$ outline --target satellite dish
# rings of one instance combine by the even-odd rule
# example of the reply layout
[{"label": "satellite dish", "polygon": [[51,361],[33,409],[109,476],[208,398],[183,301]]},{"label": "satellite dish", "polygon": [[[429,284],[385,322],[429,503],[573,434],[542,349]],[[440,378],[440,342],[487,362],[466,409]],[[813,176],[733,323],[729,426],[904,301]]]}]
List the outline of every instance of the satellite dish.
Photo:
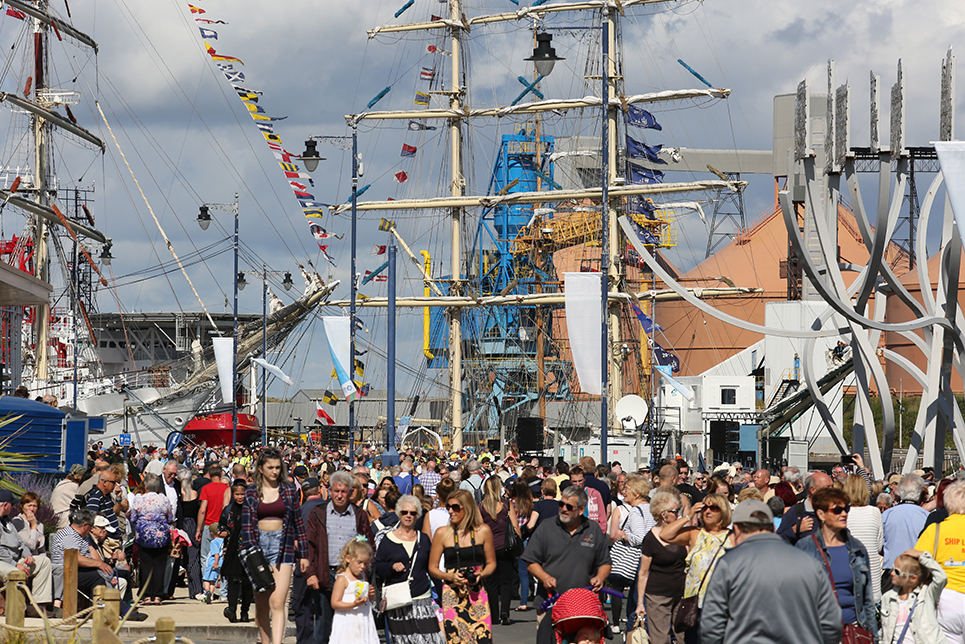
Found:
[{"label": "satellite dish", "polygon": [[637,395],[631,394],[623,397],[616,403],[615,412],[617,418],[625,428],[635,430],[645,423],[649,409],[648,403],[644,399]]}]

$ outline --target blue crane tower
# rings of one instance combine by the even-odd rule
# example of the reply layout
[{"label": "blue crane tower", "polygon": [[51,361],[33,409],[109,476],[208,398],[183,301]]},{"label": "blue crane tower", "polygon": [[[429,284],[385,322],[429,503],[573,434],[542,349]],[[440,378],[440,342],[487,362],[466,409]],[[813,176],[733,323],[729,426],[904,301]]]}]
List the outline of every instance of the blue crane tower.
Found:
[{"label": "blue crane tower", "polygon": [[[513,305],[468,309],[463,314],[465,375],[467,383],[463,404],[468,413],[467,429],[486,430],[490,438],[498,437],[500,424],[509,416],[529,416],[540,399],[569,399],[570,393],[569,380],[573,365],[561,358],[552,344],[552,316],[549,307]],[[533,204],[510,204],[486,208],[481,212],[472,248],[469,287],[480,295],[521,295],[560,292],[550,254],[513,254],[513,241],[536,217]],[[495,195],[537,191],[540,186],[560,187],[553,181],[553,138],[521,130],[517,134],[503,135],[490,179],[487,195]],[[448,333],[444,310],[433,307],[430,320],[430,346],[435,358],[429,360],[429,369],[447,368]]]}]

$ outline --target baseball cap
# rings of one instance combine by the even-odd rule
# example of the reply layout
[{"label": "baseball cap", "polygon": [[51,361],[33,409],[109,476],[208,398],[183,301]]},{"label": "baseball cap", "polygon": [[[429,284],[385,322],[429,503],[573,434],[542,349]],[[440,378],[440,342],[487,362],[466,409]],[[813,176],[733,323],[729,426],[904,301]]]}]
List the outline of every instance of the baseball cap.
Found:
[{"label": "baseball cap", "polygon": [[99,514],[95,516],[94,525],[95,527],[104,528],[110,533],[116,532],[116,529],[112,527],[109,520],[104,516]]},{"label": "baseball cap", "polygon": [[4,489],[0,489],[0,503],[14,503],[15,499],[13,494],[10,490]]},{"label": "baseball cap", "polygon": [[304,480],[302,484],[302,488],[306,490],[320,487],[320,483],[319,478],[311,477]]},{"label": "baseball cap", "polygon": [[[762,525],[773,525],[773,513],[767,504],[761,501],[754,499],[748,499],[738,504],[733,513],[732,518],[733,523],[746,523]],[[767,521],[763,522],[752,515],[757,512],[765,513]]]},{"label": "baseball cap", "polygon": [[293,471],[293,475],[299,477],[304,477],[309,475],[308,468],[303,465],[297,465]]},{"label": "baseball cap", "polygon": [[889,479],[889,483],[891,484],[895,484],[900,482],[901,480],[901,475],[897,474],[893,474]]},{"label": "baseball cap", "polygon": [[74,475],[85,474],[86,470],[85,466],[81,464],[73,464],[69,470],[69,474]]}]

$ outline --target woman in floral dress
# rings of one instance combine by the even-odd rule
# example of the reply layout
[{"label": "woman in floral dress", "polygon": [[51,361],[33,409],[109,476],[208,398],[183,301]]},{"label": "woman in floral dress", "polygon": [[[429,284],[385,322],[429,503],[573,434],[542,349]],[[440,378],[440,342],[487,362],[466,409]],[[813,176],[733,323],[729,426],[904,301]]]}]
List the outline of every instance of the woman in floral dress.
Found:
[{"label": "woman in floral dress", "polygon": [[[471,493],[465,490],[457,490],[446,500],[446,507],[450,516],[450,524],[437,530],[433,538],[429,562],[429,575],[443,581],[442,605],[444,622],[444,635],[448,644],[492,644],[492,621],[487,594],[483,587],[483,580],[494,573],[497,565],[492,532],[484,523]],[[439,570],[439,559],[444,553],[446,570]]]},{"label": "woman in floral dress", "polygon": [[171,539],[170,530],[174,520],[171,504],[163,490],[162,478],[152,474],[145,474],[143,482],[146,493],[134,496],[131,506],[129,518],[138,548],[140,564],[140,583],[146,586],[144,604],[161,605],[161,596],[164,592],[164,573],[168,556],[168,546]]}]

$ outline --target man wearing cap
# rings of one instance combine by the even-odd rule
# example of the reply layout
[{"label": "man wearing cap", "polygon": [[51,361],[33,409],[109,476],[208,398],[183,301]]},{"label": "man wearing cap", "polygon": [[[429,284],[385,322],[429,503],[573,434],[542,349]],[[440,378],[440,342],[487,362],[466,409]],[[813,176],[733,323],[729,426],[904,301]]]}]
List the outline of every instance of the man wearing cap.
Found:
[{"label": "man wearing cap", "polygon": [[[116,542],[116,531],[110,526],[110,522],[102,515],[96,515],[91,530],[89,539],[101,560],[112,565],[117,579],[117,587],[121,594],[122,608],[123,615],[132,601],[131,574],[123,549],[112,547]],[[145,621],[148,616],[144,613],[134,612],[126,619],[134,621]]]},{"label": "man wearing cap", "polygon": [[31,583],[32,592],[38,604],[49,604],[52,600],[51,561],[46,557],[33,558],[28,548],[19,535],[10,517],[15,499],[10,490],[0,489],[0,577],[4,582],[11,571],[18,570],[26,574]]},{"label": "man wearing cap", "polygon": [[773,515],[766,504],[755,499],[748,499],[738,505],[732,516],[736,547],[726,552],[718,561],[709,582],[700,615],[700,640],[702,644],[748,644],[780,642],[793,642],[797,644],[839,644],[842,634],[841,612],[825,570],[809,555],[787,544],[773,532]]},{"label": "man wearing cap", "polygon": [[292,474],[296,488],[299,492],[299,502],[304,503],[305,499],[303,486],[304,482],[309,476],[309,469],[304,465],[300,464],[293,467]]}]

